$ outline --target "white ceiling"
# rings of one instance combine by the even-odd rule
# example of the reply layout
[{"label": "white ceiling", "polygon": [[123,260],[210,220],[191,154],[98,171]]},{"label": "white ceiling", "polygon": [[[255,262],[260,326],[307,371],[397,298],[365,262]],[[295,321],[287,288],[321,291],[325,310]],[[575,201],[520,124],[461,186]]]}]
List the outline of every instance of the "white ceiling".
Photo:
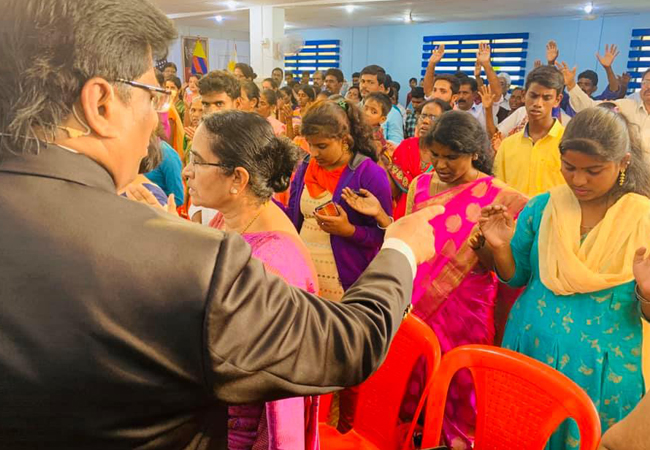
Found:
[{"label": "white ceiling", "polygon": [[[198,27],[217,27],[225,30],[248,31],[248,8],[252,6],[269,5],[285,8],[285,19],[288,29],[296,29],[384,25],[404,23],[404,17],[410,13],[415,23],[482,20],[550,16],[585,16],[583,9],[587,1],[563,0],[413,0],[405,1],[383,0],[352,0],[345,2],[338,0],[254,0],[228,1],[186,0],[152,0],[180,25]],[[650,12],[650,0],[597,0],[593,2],[595,15]],[[355,4],[354,11],[350,13],[345,9],[348,4]],[[220,14],[224,20],[218,25],[213,18]]]}]

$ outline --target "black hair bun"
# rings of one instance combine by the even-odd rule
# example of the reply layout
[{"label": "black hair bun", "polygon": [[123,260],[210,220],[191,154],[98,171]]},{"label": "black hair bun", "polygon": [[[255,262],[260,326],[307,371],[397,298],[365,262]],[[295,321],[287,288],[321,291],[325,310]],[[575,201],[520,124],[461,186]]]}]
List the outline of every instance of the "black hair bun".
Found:
[{"label": "black hair bun", "polygon": [[276,193],[284,192],[290,187],[291,177],[299,159],[299,150],[291,141],[286,138],[280,137],[274,137],[270,142],[266,148],[272,161],[271,172],[267,185]]}]

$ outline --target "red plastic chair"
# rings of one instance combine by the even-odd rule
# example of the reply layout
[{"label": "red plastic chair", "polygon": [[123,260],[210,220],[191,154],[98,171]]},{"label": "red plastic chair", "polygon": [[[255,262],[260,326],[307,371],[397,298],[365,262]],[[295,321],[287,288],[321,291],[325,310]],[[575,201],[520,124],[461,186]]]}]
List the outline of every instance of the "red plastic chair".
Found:
[{"label": "red plastic chair", "polygon": [[570,417],[576,421],[580,431],[580,450],[597,449],[601,434],[599,415],[589,396],[569,378],[545,364],[516,352],[495,347],[476,345],[469,345],[454,349],[445,355],[439,369],[434,376],[428,398],[423,435],[422,448],[434,447],[439,444],[443,420],[448,387],[454,375],[461,369],[468,368],[474,379],[477,400],[477,423],[474,449],[505,450],[515,449],[540,450],[544,448],[550,436],[563,421]]},{"label": "red plastic chair", "polygon": [[[354,418],[353,430],[341,435],[336,429],[323,422],[319,424],[321,447],[326,450],[363,449],[386,449],[395,450],[401,447],[400,435],[397,425],[402,401],[413,369],[421,356],[425,358],[427,370],[426,379],[431,380],[433,374],[440,363],[441,353],[438,340],[430,327],[410,313],[402,323],[391,345],[386,359],[374,374],[358,387],[358,400]],[[425,404],[424,392],[414,416],[418,417]],[[408,434],[409,440],[416,425],[415,419]],[[322,411],[320,417],[326,416]]]}]

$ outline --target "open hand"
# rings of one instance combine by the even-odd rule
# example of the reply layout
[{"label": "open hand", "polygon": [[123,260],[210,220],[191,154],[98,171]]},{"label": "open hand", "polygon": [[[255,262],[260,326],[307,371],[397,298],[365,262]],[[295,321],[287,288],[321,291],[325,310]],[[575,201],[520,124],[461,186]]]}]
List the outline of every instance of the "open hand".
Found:
[{"label": "open hand", "polygon": [[351,237],[355,231],[355,227],[349,222],[347,214],[343,208],[336,203],[336,207],[339,213],[339,216],[331,216],[319,214],[315,214],[317,222],[321,229],[327,233],[333,235],[345,237]]},{"label": "open hand", "polygon": [[479,94],[481,98],[483,106],[485,110],[489,110],[493,106],[494,102],[494,98],[491,87],[488,85],[483,85],[479,90]]},{"label": "open hand", "polygon": [[541,60],[540,59],[536,59],[534,62],[534,67],[535,69],[541,67],[543,65]]},{"label": "open hand", "polygon": [[351,189],[347,187],[342,190],[342,199],[352,208],[356,211],[364,215],[371,217],[376,217],[380,214],[382,207],[378,199],[369,191],[365,189],[359,189],[360,196]]},{"label": "open hand", "polygon": [[441,44],[433,50],[431,56],[429,60],[429,64],[437,65],[443,58],[444,57],[445,49],[445,45]]},{"label": "open hand", "polygon": [[167,204],[165,205],[160,204],[154,195],[146,188],[140,184],[133,184],[128,186],[125,191],[127,198],[133,201],[145,204],[152,207],[162,209],[173,215],[178,216],[175,203],[174,194],[170,194],[167,200]]},{"label": "open hand", "polygon": [[293,112],[293,111],[290,104],[286,104],[281,108],[280,113],[280,120],[281,122],[286,124],[290,121],[292,120]]},{"label": "open hand", "polygon": [[490,45],[487,43],[480,43],[479,46],[476,57],[477,61],[483,66],[490,64],[491,52]]},{"label": "open hand", "polygon": [[573,89],[576,85],[576,78],[577,66],[575,66],[571,70],[565,61],[561,63],[556,64],[556,67],[561,71],[563,75],[566,88],[569,90]]},{"label": "open hand", "polygon": [[558,60],[559,54],[559,49],[556,42],[552,40],[547,43],[546,48],[546,57],[548,65],[555,65],[557,58]]},{"label": "open hand", "polygon": [[188,126],[184,128],[185,133],[188,140],[193,140],[196,129],[197,128],[193,127]]},{"label": "open hand", "polygon": [[490,206],[483,208],[479,222],[480,230],[485,239],[487,244],[492,250],[502,248],[510,243],[514,234],[515,228],[514,220],[507,210],[505,206],[496,205],[498,206]]},{"label": "open hand", "polygon": [[606,45],[605,52],[602,57],[597,51],[596,55],[599,61],[604,68],[611,68],[612,65],[615,59],[620,53],[617,48],[617,46],[612,44],[613,45]]},{"label": "open hand", "polygon": [[631,80],[631,76],[628,72],[624,72],[619,78],[619,83],[621,87],[621,90],[627,90],[628,85]]}]

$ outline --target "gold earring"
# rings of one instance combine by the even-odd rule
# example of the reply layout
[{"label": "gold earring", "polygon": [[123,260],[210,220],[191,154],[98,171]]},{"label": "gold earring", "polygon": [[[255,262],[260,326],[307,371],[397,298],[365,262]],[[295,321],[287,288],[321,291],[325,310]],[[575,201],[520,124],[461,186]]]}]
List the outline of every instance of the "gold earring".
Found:
[{"label": "gold earring", "polygon": [[626,170],[624,169],[620,171],[619,180],[619,186],[623,186],[625,182],[626,178]]}]

